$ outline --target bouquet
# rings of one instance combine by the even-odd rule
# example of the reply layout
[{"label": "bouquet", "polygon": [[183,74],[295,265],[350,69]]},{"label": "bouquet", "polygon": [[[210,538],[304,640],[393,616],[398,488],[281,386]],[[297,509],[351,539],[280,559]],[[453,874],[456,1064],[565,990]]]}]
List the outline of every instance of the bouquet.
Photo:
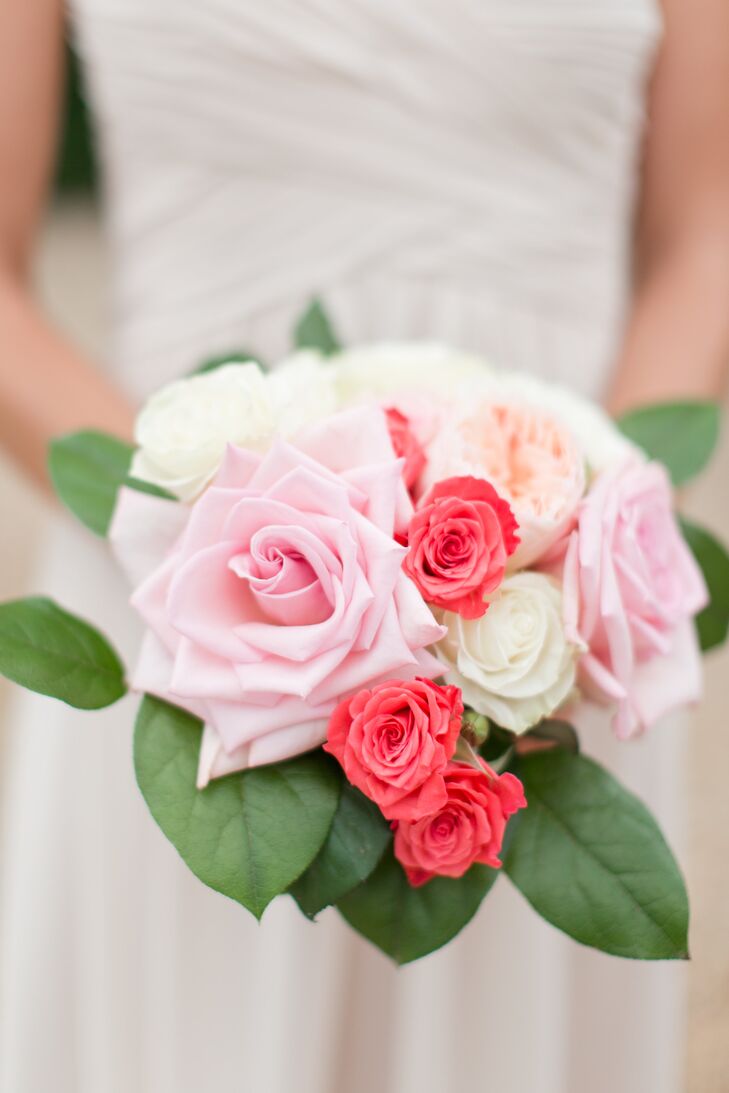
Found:
[{"label": "bouquet", "polygon": [[328,906],[399,964],[414,960],[449,942],[470,919],[503,873],[541,916],[582,943],[625,958],[664,959],[687,957],[688,901],[680,871],[654,820],[640,801],[580,750],[578,732],[586,705],[605,706],[617,737],[627,741],[701,694],[700,652],[725,640],[729,618],[729,558],[711,534],[675,517],[673,489],[701,470],[717,437],[715,406],[696,402],[642,408],[614,425],[596,406],[549,383],[488,366],[479,359],[436,344],[398,344],[342,349],[317,302],[297,325],[297,351],[270,372],[246,353],[229,354],[155,393],[138,415],[135,447],[90,431],[53,442],[49,469],[59,497],[95,534],[106,535],[132,589],[131,606],[144,623],[144,638],[129,682],[116,651],[98,631],[46,598],[21,599],[0,606],[0,671],[24,686],[88,710],[110,705],[131,689],[142,696],[135,728],[134,760],[138,784],[154,819],[198,878],[260,917],[273,898],[287,893],[312,920]]}]

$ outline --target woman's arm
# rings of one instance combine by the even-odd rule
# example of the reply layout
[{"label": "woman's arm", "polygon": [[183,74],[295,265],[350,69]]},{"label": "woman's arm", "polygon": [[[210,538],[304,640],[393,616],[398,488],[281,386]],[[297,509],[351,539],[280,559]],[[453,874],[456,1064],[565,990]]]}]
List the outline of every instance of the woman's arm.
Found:
[{"label": "woman's arm", "polygon": [[62,79],[63,37],[63,0],[0,0],[0,440],[38,483],[46,482],[46,448],[51,437],[79,427],[94,427],[125,436],[131,432],[132,412],[122,395],[46,322],[34,302],[29,285],[29,270],[37,228],[42,212],[55,152],[57,115]]},{"label": "woman's arm", "polygon": [[729,367],[729,0],[663,0],[665,35],[650,92],[642,190],[636,236],[634,301],[623,348],[608,400],[610,409],[617,413],[642,403],[680,397],[712,398],[721,395]]}]

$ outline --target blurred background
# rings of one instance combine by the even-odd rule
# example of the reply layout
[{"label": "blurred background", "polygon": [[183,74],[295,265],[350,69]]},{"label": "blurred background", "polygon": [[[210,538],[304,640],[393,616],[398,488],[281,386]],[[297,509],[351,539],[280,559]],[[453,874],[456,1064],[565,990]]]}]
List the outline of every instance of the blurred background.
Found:
[{"label": "blurred background", "polygon": [[[686,1093],[725,1093],[729,1088],[729,870],[726,866],[729,813],[726,773],[729,768],[729,735],[726,712],[729,689],[729,646],[706,660],[706,699],[692,727],[688,842],[681,856],[687,874],[692,905],[690,984],[686,1027]],[[106,318],[104,241],[99,222],[93,145],[76,60],[70,54],[65,119],[59,152],[55,188],[37,264],[37,284],[50,316],[92,356],[104,357]],[[42,540],[50,503],[30,488],[0,454],[0,494],[4,500],[4,511],[14,517],[4,525],[0,549],[0,600],[43,589],[31,587],[35,548]],[[729,406],[725,408],[723,442],[709,472],[685,499],[686,510],[729,540],[729,506],[726,501],[729,471]],[[0,761],[2,757],[2,713],[8,697],[7,686],[0,678]]]}]

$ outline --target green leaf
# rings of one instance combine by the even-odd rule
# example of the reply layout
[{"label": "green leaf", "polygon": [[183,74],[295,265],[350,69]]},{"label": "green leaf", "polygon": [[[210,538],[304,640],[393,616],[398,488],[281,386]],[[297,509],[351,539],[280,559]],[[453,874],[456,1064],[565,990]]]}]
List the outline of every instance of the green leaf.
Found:
[{"label": "green leaf", "polygon": [[292,886],[291,893],[304,913],[312,918],[325,907],[334,903],[367,878],[378,863],[391,837],[390,827],[375,804],[348,783],[344,781],[337,811],[327,838],[308,870]]},{"label": "green leaf", "polygon": [[253,362],[259,364],[261,368],[265,370],[265,366],[260,357],[243,349],[236,349],[228,352],[219,354],[207,360],[193,370],[192,375],[207,373],[215,370],[226,364]]},{"label": "green leaf", "polygon": [[460,879],[436,877],[417,889],[410,885],[402,868],[394,857],[392,850],[388,850],[375,870],[367,880],[337,903],[338,908],[348,923],[398,964],[409,963],[441,947],[457,935],[473,916],[497,877],[497,871],[482,865],[475,865]]},{"label": "green leaf", "polygon": [[56,698],[80,709],[97,709],[113,704],[126,693],[123,666],[115,651],[98,630],[62,609],[51,600],[43,597],[30,597],[0,604],[0,673],[27,689]]},{"label": "green leaf", "polygon": [[94,431],[81,431],[52,441],[49,447],[49,470],[54,488],[59,498],[74,515],[93,532],[102,537],[106,535],[114,510],[118,490],[122,485],[163,499],[176,500],[173,494],[154,484],[133,477],[128,473],[133,453],[132,446],[114,437]]},{"label": "green leaf", "polygon": [[688,401],[684,402],[669,402],[638,409],[623,416],[617,423],[621,431],[631,440],[644,450],[649,457],[661,461],[668,469],[675,485],[682,485],[700,472],[709,460],[718,440],[720,419],[719,408],[715,403],[703,401]]},{"label": "green leaf", "polygon": [[701,647],[704,652],[722,644],[726,641],[729,628],[729,555],[723,545],[706,530],[683,518],[680,521],[683,534],[695,557],[702,571],[709,591],[710,601],[706,608],[695,618]]},{"label": "green leaf", "polygon": [[548,719],[540,722],[525,734],[525,738],[533,739],[552,743],[573,753],[579,753],[579,742],[577,734],[573,726],[567,722],[555,719]]},{"label": "green leaf", "polygon": [[171,492],[153,483],[128,475],[122,484],[129,488],[163,499],[176,501],[178,499]]},{"label": "green leaf", "polygon": [[644,805],[591,760],[559,749],[525,756],[513,768],[524,784],[528,807],[519,815],[505,859],[505,868],[511,880],[542,917],[583,944],[616,955],[641,959],[675,959],[687,957],[688,901],[681,873],[658,827]]},{"label": "green leaf", "polygon": [[198,718],[147,695],[141,705],[135,729],[134,757],[138,784],[154,818],[194,874],[205,884],[247,907],[258,919],[274,897],[288,889],[310,864],[325,840],[339,801],[339,783],[335,770],[320,750],[283,763],[257,768],[215,780],[201,791],[195,785],[202,726]]},{"label": "green leaf", "polygon": [[102,433],[93,431],[81,431],[52,441],[49,450],[49,470],[54,488],[59,498],[78,519],[97,535],[105,537],[113,513],[118,488],[126,479],[133,451],[131,446],[120,440]]},{"label": "green leaf", "polygon": [[341,345],[333,329],[329,319],[319,299],[314,299],[296,324],[294,338],[296,349],[312,349],[320,351],[325,356],[332,355],[340,350]]}]

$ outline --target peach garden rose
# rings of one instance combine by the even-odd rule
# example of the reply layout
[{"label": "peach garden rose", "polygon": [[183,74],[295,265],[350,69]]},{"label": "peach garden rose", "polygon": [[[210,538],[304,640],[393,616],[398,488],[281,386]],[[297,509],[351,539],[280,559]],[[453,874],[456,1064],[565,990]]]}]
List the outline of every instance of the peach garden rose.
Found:
[{"label": "peach garden rose", "polygon": [[424,483],[429,486],[446,477],[468,475],[488,481],[511,506],[519,526],[520,544],[510,560],[509,568],[513,570],[533,565],[572,529],[577,507],[585,489],[585,465],[583,453],[568,428],[554,417],[535,407],[481,396],[449,413],[427,452],[428,463]]}]

